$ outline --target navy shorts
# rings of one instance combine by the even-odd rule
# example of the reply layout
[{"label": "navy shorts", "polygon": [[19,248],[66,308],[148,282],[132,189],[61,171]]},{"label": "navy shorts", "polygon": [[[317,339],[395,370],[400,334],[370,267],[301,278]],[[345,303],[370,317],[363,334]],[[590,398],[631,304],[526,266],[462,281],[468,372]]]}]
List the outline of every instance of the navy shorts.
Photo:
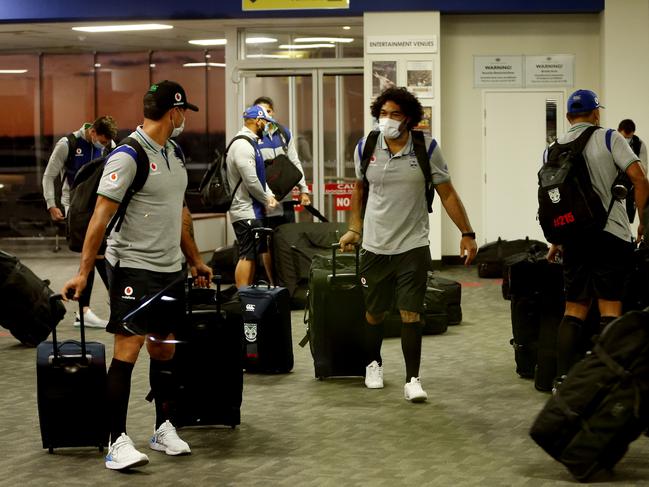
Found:
[{"label": "navy shorts", "polygon": [[240,220],[232,223],[233,228],[237,240],[239,252],[239,259],[255,260],[255,242],[257,246],[257,254],[262,254],[268,252],[267,235],[261,235],[258,241],[256,242],[255,236],[252,231],[252,228],[262,227],[263,225],[261,220],[253,219],[248,220]]},{"label": "navy shorts", "polygon": [[[186,270],[168,273],[152,271],[141,269],[107,265],[110,285],[110,318],[106,330],[111,333],[126,335],[138,334],[143,335],[149,333],[164,336],[175,333],[184,322],[185,318],[185,282]],[[121,321],[126,315],[137,308],[145,301],[176,280],[178,280],[163,296],[144,308],[125,324]]]},{"label": "navy shorts", "polygon": [[421,313],[425,310],[423,306],[427,284],[427,274],[432,265],[429,248],[426,246],[413,249],[404,253],[395,255],[387,255],[375,254],[365,249],[361,249],[360,276],[364,294],[366,309],[370,314],[375,315],[392,310],[396,298],[396,308],[400,310]]},{"label": "navy shorts", "polygon": [[625,284],[632,270],[634,245],[619,238],[607,232],[603,231],[589,238],[564,244],[562,248],[564,271],[564,288],[567,301],[574,302],[589,301],[593,298],[614,301],[621,301],[624,291]]}]

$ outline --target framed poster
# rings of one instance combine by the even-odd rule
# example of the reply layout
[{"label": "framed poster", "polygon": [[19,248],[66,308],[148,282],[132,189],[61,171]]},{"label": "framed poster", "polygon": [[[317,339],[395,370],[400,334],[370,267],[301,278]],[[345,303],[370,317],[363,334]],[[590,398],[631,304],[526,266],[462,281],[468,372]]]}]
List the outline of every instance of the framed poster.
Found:
[{"label": "framed poster", "polygon": [[407,86],[408,90],[419,97],[433,98],[434,94],[433,87],[433,61],[408,61],[406,74]]},{"label": "framed poster", "polygon": [[412,129],[422,131],[426,136],[432,137],[432,113],[433,113],[431,105],[422,105],[423,111],[423,117],[419,124]]},{"label": "framed poster", "polygon": [[386,89],[397,86],[397,61],[372,61],[372,96],[376,97]]}]

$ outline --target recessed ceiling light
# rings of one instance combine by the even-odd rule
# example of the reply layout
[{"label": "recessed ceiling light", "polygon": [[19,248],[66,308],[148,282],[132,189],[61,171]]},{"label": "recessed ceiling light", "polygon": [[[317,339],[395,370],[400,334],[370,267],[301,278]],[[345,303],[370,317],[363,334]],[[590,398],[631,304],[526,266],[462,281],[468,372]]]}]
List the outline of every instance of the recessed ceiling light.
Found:
[{"label": "recessed ceiling light", "polygon": [[278,42],[278,39],[274,38],[266,37],[249,37],[245,40],[246,44],[263,44],[274,43]]},{"label": "recessed ceiling light", "polygon": [[101,66],[101,64],[99,63],[95,63],[94,66],[96,68],[100,68]]},{"label": "recessed ceiling light", "polygon": [[113,32],[140,31],[159,30],[172,29],[173,25],[157,24],[124,24],[120,25],[108,25],[92,26],[72,27],[72,30],[92,33]]},{"label": "recessed ceiling light", "polygon": [[289,44],[284,44],[279,46],[280,49],[304,49],[327,48],[333,48],[336,46],[333,44],[321,44],[317,43],[319,44],[301,44],[297,45]]},{"label": "recessed ceiling light", "polygon": [[349,26],[343,26],[342,29],[345,30],[351,30],[351,27]]},{"label": "recessed ceiling light", "polygon": [[196,45],[206,46],[223,45],[225,45],[228,41],[224,38],[220,38],[218,39],[201,39],[191,40],[187,41],[191,44]]},{"label": "recessed ceiling light", "polygon": [[26,69],[0,69],[0,74],[23,74],[29,71]]},{"label": "recessed ceiling light", "polygon": [[205,66],[214,67],[226,67],[225,63],[217,63],[211,62],[207,63],[203,62],[193,62],[191,63],[187,63],[183,64],[183,67],[207,67]]},{"label": "recessed ceiling light", "polygon": [[304,37],[302,38],[298,38],[294,39],[294,42],[299,43],[318,43],[322,42],[337,43],[349,43],[354,41],[354,38],[348,38],[326,37]]}]

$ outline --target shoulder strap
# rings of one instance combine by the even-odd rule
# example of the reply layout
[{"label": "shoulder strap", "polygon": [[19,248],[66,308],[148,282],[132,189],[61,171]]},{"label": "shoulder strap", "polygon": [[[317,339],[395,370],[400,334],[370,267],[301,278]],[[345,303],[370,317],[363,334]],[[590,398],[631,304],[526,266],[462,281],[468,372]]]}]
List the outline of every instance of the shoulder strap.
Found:
[{"label": "shoulder strap", "polygon": [[[369,183],[366,176],[367,169],[369,165],[370,160],[374,153],[380,132],[377,130],[373,130],[366,137],[361,156],[361,172],[363,180],[363,197],[361,209],[361,217],[364,217],[366,207],[369,194]],[[359,154],[361,153],[360,142],[359,143]]]},{"label": "shoulder strap", "polygon": [[185,165],[186,161],[183,150],[182,149],[179,144],[172,139],[169,139],[169,141],[172,145],[174,148],[174,152],[177,157],[181,160],[183,165]]},{"label": "shoulder strap", "polygon": [[149,160],[145,150],[135,138],[131,137],[127,137],[120,142],[117,146],[127,145],[135,151],[136,155],[135,160],[137,169],[135,177],[127,191],[115,214],[106,229],[106,235],[110,234],[113,229],[118,232],[120,231],[124,216],[127,208],[134,194],[141,190],[147,180],[149,171]]},{"label": "shoulder strap", "polygon": [[78,140],[74,133],[70,133],[66,135],[68,143],[68,154],[67,158],[65,162],[65,168],[72,168],[72,161],[74,157],[76,152],[77,144]]},{"label": "shoulder strap", "polygon": [[[237,135],[229,142],[226,148],[225,152],[223,156],[223,163],[225,167],[226,165],[227,154],[233,142],[237,140],[244,139],[248,141],[252,146],[256,153],[258,149],[254,141],[250,137],[243,135]],[[242,178],[240,178],[232,191],[233,196],[234,195],[242,182]]]},{"label": "shoulder strap", "polygon": [[608,150],[608,151],[612,153],[612,141],[613,129],[609,129],[606,131],[605,138],[605,143]]},{"label": "shoulder strap", "polygon": [[593,133],[601,127],[597,126],[589,126],[573,141],[570,143],[572,147],[573,152],[582,153],[589,140]]},{"label": "shoulder strap", "polygon": [[286,154],[287,150],[288,144],[290,141],[290,135],[287,129],[287,128],[280,124],[277,124],[278,129],[280,133],[280,138],[282,141],[282,145],[285,152]]},{"label": "shoulder strap", "polygon": [[640,157],[641,145],[642,147],[642,142],[638,136],[634,135],[633,136],[631,142],[631,146],[636,156]]},{"label": "shoulder strap", "polygon": [[420,167],[423,173],[425,181],[425,190],[428,212],[432,214],[432,205],[434,197],[434,189],[432,183],[432,179],[430,162],[430,158],[436,146],[436,141],[433,140],[429,149],[427,150],[425,143],[425,138],[423,132],[416,130],[411,131],[411,136],[415,153]]}]

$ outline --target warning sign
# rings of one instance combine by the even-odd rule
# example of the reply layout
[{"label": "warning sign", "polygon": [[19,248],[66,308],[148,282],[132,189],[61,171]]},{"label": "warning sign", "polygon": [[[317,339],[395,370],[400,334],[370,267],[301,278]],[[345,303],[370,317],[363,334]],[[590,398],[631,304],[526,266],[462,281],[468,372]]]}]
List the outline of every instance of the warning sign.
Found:
[{"label": "warning sign", "polygon": [[351,199],[354,187],[354,183],[325,183],[325,194],[333,195],[335,209],[341,211],[346,211],[351,209]]}]

